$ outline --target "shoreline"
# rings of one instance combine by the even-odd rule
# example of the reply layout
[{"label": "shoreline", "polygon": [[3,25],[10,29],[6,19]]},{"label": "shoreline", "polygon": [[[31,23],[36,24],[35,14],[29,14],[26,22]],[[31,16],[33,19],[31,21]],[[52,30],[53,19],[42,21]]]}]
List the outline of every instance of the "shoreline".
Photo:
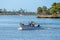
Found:
[{"label": "shoreline", "polygon": [[49,15],[37,15],[37,18],[60,18],[60,14],[59,16]]},{"label": "shoreline", "polygon": [[36,16],[36,18],[60,18],[60,14],[59,16],[47,15],[0,15],[1,16]]}]

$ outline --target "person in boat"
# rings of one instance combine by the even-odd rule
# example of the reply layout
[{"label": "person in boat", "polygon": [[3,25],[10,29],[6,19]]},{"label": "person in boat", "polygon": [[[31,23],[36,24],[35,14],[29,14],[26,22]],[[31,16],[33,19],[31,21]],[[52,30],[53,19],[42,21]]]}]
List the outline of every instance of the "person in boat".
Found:
[{"label": "person in boat", "polygon": [[29,25],[34,27],[35,23],[34,21],[31,21],[31,23],[29,23]]}]

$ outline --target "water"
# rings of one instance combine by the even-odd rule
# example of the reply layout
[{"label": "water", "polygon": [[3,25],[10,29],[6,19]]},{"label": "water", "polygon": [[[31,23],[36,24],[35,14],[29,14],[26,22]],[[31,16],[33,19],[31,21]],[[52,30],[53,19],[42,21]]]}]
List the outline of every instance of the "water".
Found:
[{"label": "water", "polygon": [[[9,16],[11,15],[7,16],[0,15],[0,40],[60,40],[60,18],[57,19],[53,18],[54,19],[50,18],[37,18],[34,16]],[[47,28],[53,28],[55,29],[42,30],[24,30],[20,31],[18,30],[19,26],[20,21],[21,22],[25,24],[29,24],[27,23],[31,21],[33,20],[37,23],[41,25],[41,27],[45,28],[49,27]]]}]

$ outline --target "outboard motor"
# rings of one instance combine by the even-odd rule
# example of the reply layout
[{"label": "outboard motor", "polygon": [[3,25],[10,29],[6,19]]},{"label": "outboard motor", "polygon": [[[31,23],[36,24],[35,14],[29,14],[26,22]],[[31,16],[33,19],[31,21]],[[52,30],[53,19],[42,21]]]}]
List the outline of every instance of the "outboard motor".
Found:
[{"label": "outboard motor", "polygon": [[40,27],[39,23],[37,27]]}]

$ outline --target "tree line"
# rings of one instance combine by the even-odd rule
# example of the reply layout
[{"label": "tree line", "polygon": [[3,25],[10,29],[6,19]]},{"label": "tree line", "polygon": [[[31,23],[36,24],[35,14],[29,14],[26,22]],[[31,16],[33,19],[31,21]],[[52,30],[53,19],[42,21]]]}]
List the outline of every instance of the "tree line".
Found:
[{"label": "tree line", "polygon": [[45,6],[41,7],[38,7],[37,10],[37,14],[44,15],[53,15],[60,14],[60,2],[56,3],[57,2],[53,3],[49,9]]},{"label": "tree line", "polygon": [[7,9],[3,8],[5,9],[0,9],[0,15],[7,15],[5,14],[10,15],[21,15],[19,14],[26,15],[34,15],[38,14],[43,15],[53,15],[60,14],[60,2],[56,3],[57,2],[53,3],[49,9],[45,6],[41,7],[38,7],[37,9],[37,13],[35,12],[28,12],[21,8],[20,9],[16,11],[16,10],[11,11],[7,11]]},{"label": "tree line", "polygon": [[20,9],[16,11],[16,10],[11,11],[7,11],[7,9],[3,8],[5,9],[0,9],[0,15],[21,15],[19,14],[24,15],[36,15],[36,13],[34,12],[30,12],[23,10],[25,9],[20,8]]}]

